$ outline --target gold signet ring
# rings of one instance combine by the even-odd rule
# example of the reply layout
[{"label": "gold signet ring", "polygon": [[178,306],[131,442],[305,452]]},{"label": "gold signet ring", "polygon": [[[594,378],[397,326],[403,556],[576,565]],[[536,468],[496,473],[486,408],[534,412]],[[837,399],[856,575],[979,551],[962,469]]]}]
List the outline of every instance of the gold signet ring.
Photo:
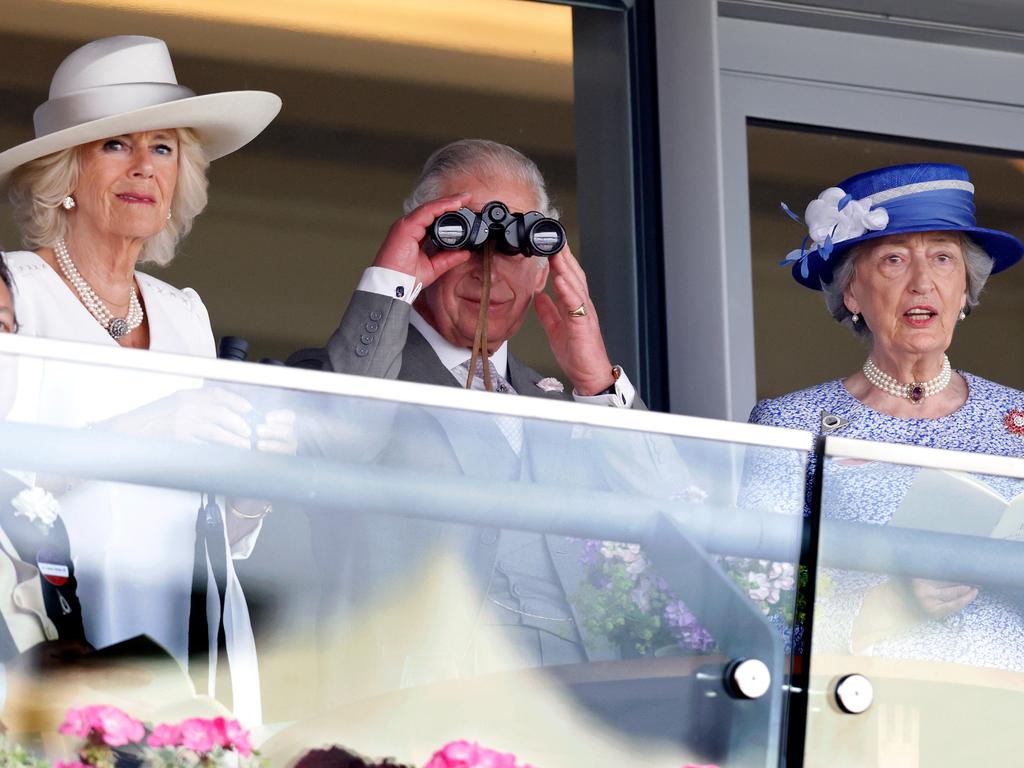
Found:
[{"label": "gold signet ring", "polygon": [[582,317],[586,316],[587,312],[585,304],[581,304],[580,306],[574,309],[569,311],[568,314],[571,317]]}]

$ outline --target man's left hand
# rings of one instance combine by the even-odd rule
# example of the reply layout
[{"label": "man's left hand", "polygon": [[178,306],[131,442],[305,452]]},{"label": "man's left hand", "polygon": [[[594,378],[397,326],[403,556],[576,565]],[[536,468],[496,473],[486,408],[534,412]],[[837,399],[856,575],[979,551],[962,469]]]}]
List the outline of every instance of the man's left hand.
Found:
[{"label": "man's left hand", "polygon": [[553,353],[560,367],[571,381],[577,395],[590,396],[600,393],[613,385],[612,365],[606,351],[596,311],[589,294],[586,275],[567,245],[561,252],[549,258],[554,299],[542,292],[535,296],[534,307],[548,338]]}]

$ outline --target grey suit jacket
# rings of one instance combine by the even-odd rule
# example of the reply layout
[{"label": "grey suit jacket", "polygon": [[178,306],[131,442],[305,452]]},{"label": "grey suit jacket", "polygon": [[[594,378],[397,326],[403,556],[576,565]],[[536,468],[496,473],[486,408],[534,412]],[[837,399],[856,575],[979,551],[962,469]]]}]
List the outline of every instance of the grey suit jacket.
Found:
[{"label": "grey suit jacket", "polygon": [[[658,482],[652,490],[652,474],[664,488],[664,497],[671,495],[670,489],[689,484],[684,468],[670,461],[669,453],[647,442],[645,435],[618,432],[608,453],[590,444],[574,446],[572,425],[527,421],[524,425],[525,450],[521,460],[514,455],[493,420],[449,410],[436,416],[423,408],[411,408],[395,421],[401,425],[375,460],[385,465],[438,473],[450,473],[482,479],[519,480],[561,487],[570,494],[573,487],[618,490],[630,493],[658,493]],[[327,613],[334,617],[359,615],[368,602],[388,600],[390,590],[441,554],[457,553],[482,601],[494,569],[501,531],[479,527],[346,512],[344,517],[316,511],[311,514],[315,554],[322,567]],[[346,373],[455,387],[460,386],[421,334],[409,324],[410,305],[385,296],[357,291],[325,350],[310,350],[291,356],[289,364]],[[582,543],[551,533],[545,537],[550,557],[571,608],[584,574],[580,562]],[[569,393],[544,391],[535,385],[543,377],[509,354],[509,381],[519,395],[571,400]],[[597,639],[583,637],[589,658],[610,658],[614,653]],[[497,502],[515,504],[514,498]]]}]

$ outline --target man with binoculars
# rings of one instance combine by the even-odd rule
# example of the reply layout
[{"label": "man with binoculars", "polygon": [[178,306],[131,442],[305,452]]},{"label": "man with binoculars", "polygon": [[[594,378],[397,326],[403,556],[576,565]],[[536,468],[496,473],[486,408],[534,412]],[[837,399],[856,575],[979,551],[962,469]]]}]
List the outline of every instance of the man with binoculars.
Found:
[{"label": "man with binoculars", "polygon": [[[513,148],[489,141],[462,140],[441,148],[429,158],[418,184],[363,277],[326,350],[305,350],[291,357],[292,365],[410,381],[643,409],[626,375],[610,363],[582,268],[565,245],[565,232],[552,215],[544,181],[535,164]],[[608,658],[609,650],[590,643],[572,601],[581,580],[581,541],[554,534],[455,522],[467,513],[458,494],[444,501],[452,507],[451,522],[395,514],[313,508],[309,512],[312,546],[321,591],[319,636],[323,651],[325,689],[335,702],[452,676]],[[599,489],[669,498],[690,483],[688,471],[671,444],[641,432],[577,428],[570,422],[560,422],[356,401],[355,407],[317,416],[299,430],[312,450],[347,462],[364,461],[429,477],[467,476],[477,484],[519,482],[559,489]],[[507,352],[507,341],[517,333],[533,303],[557,361],[573,386],[571,397],[555,379],[543,378]],[[511,510],[524,503],[512,495],[500,501]],[[542,292],[550,275],[554,297]]]},{"label": "man with binoculars", "polygon": [[[626,376],[609,360],[583,270],[566,245],[562,226],[548,214],[549,202],[543,178],[533,162],[513,148],[484,140],[461,140],[441,148],[429,158],[416,188],[406,204],[406,215],[395,222],[362,279],[325,353],[328,360],[293,357],[292,363],[309,367],[324,367],[339,372],[465,387],[478,327],[486,324],[486,339],[481,339],[494,367],[499,389],[525,395],[567,397],[564,392],[536,386],[542,377],[508,354],[505,343],[517,333],[533,303],[559,365],[572,384],[575,400],[622,407],[642,406]],[[483,389],[491,370],[481,372],[471,387]],[[486,281],[490,283],[486,311],[480,307]],[[542,291],[551,273],[554,299]],[[484,263],[491,262],[490,281],[485,280]],[[480,253],[490,247],[494,256],[488,260]]]}]

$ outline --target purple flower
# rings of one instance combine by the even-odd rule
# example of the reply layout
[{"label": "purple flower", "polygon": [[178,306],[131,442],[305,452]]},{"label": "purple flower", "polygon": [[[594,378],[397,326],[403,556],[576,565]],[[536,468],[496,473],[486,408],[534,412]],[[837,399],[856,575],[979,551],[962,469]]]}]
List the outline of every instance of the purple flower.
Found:
[{"label": "purple flower", "polygon": [[646,612],[650,609],[650,593],[643,583],[633,589],[630,594],[633,601],[641,611]]},{"label": "purple flower", "polygon": [[688,627],[694,624],[696,620],[692,613],[688,610],[683,601],[677,599],[670,602],[665,609],[665,617],[671,627],[682,628]]},{"label": "purple flower", "polygon": [[664,615],[673,636],[681,647],[703,651],[711,650],[715,642],[712,636],[698,623],[696,618],[681,600],[676,599],[670,602],[665,608]]},{"label": "purple flower", "polygon": [[584,541],[580,559],[580,564],[590,568],[597,566],[601,556],[601,552],[602,542],[598,540],[588,540]]}]

